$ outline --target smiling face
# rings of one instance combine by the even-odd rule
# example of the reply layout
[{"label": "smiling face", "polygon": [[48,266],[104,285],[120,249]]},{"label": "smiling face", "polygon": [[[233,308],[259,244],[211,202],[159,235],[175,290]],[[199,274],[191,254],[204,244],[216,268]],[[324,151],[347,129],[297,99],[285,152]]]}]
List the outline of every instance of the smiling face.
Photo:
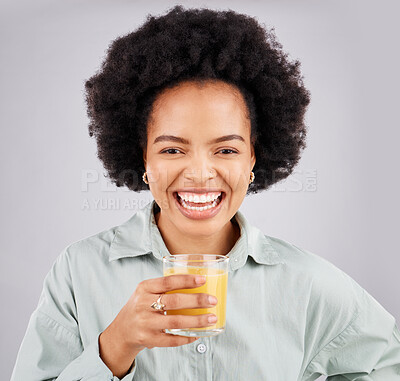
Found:
[{"label": "smiling face", "polygon": [[196,82],[186,81],[171,89],[164,90],[156,99],[149,119],[147,135],[147,146],[143,156],[148,177],[150,190],[161,210],[157,222],[172,231],[189,236],[211,236],[225,228],[241,205],[248,189],[250,175],[255,163],[254,148],[250,141],[250,121],[247,117],[247,108],[244,98],[236,88],[222,81],[208,81],[202,86]]}]

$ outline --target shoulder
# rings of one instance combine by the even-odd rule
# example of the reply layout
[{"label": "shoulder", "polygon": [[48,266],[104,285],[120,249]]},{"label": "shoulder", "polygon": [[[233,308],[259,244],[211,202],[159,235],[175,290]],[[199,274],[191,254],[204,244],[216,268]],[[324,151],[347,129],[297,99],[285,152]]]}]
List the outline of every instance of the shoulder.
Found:
[{"label": "shoulder", "polygon": [[355,280],[345,272],[326,259],[310,251],[278,238],[268,237],[275,250],[279,251],[285,263],[282,268],[282,277],[285,282],[282,287],[286,287],[285,294],[296,306],[299,321],[304,321],[304,331],[306,356],[309,360],[322,348],[335,339],[340,340],[344,337],[342,332],[355,332],[354,327],[358,327],[361,317],[374,316],[374,319],[391,323],[391,317],[375,299]]},{"label": "shoulder", "polygon": [[296,275],[308,280],[313,286],[313,291],[316,297],[319,294],[329,296],[334,296],[339,295],[352,302],[362,297],[363,289],[351,276],[328,260],[317,254],[311,251],[284,240],[274,237],[270,237],[272,243],[277,249],[281,251],[289,271]]},{"label": "shoulder", "polygon": [[67,265],[72,272],[82,275],[85,270],[98,269],[105,270],[109,268],[109,262],[120,257],[141,255],[147,253],[150,247],[150,223],[151,211],[154,201],[137,211],[126,220],[120,224],[116,225],[92,235],[83,238],[71,243],[65,247],[57,258],[55,266],[66,268]]},{"label": "shoulder", "polygon": [[68,274],[70,273],[72,268],[77,265],[82,266],[83,262],[87,262],[88,263],[98,261],[108,261],[108,254],[109,248],[114,238],[116,230],[119,226],[114,226],[110,228],[89,236],[84,237],[65,246],[64,246],[55,259],[50,271],[47,276],[51,276],[54,272],[61,276],[61,273]]},{"label": "shoulder", "polygon": [[297,269],[308,276],[315,277],[329,277],[327,278],[336,277],[342,278],[343,276],[348,277],[345,273],[331,262],[313,252],[298,246],[286,240],[275,237],[265,235],[277,252],[281,255],[285,262],[290,268]]},{"label": "shoulder", "polygon": [[280,254],[285,263],[283,271],[285,278],[295,288],[294,292],[302,293],[299,297],[307,300],[307,311],[309,318],[321,319],[334,325],[338,324],[337,329],[346,325],[354,318],[362,306],[365,295],[365,290],[348,274],[326,259],[310,251],[295,245],[285,240],[274,237],[267,236],[271,244]]},{"label": "shoulder", "polygon": [[315,253],[282,239],[270,236],[266,236],[275,250],[279,252],[285,263],[286,270],[293,276],[302,276],[304,280],[319,286],[318,290],[330,290],[339,292],[341,287],[354,296],[358,295],[361,290],[361,286],[346,273],[331,262]]},{"label": "shoulder", "polygon": [[89,236],[82,238],[67,245],[63,251],[67,258],[71,261],[75,261],[81,259],[85,257],[89,259],[95,259],[95,258],[104,260],[108,259],[108,254],[110,246],[113,241],[115,237],[116,232],[119,226],[118,225]]},{"label": "shoulder", "polygon": [[108,262],[108,254],[109,248],[115,234],[116,226],[93,235],[85,237],[77,241],[70,243],[61,250],[56,257],[44,280],[42,294],[42,299],[40,304],[43,308],[52,298],[57,299],[63,299],[70,298],[73,305],[73,299],[74,289],[77,283],[82,279],[86,278],[91,270],[95,271],[105,266]]},{"label": "shoulder", "polygon": [[284,295],[294,303],[298,302],[297,306],[301,304],[305,307],[297,310],[302,311],[305,317],[305,331],[306,347],[310,348],[308,355],[314,356],[319,349],[338,347],[353,340],[356,346],[361,335],[370,339],[378,337],[386,338],[383,342],[394,332],[396,339],[398,330],[395,326],[395,319],[373,296],[348,274],[326,259],[308,250],[282,239],[266,236],[272,246],[280,255],[284,262],[280,276],[283,282],[282,286],[285,291]]},{"label": "shoulder", "polygon": [[60,298],[73,294],[75,287],[81,283],[82,279],[89,278],[91,272],[102,271],[106,269],[109,261],[109,247],[115,235],[116,226],[73,242],[64,247],[57,255],[45,277],[43,284],[43,291],[48,290],[49,293],[57,293]]}]

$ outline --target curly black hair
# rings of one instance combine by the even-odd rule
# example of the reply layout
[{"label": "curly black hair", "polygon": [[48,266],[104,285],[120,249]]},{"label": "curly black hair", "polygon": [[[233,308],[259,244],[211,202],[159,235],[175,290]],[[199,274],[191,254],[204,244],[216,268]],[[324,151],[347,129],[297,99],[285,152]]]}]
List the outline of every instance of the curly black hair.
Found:
[{"label": "curly black hair", "polygon": [[144,170],[143,153],[147,143],[147,125],[155,99],[164,89],[173,87],[184,81],[222,80],[234,86],[241,91],[248,107],[248,116],[251,121],[251,140],[254,145],[256,160],[254,169],[255,179],[248,189],[247,194],[264,190],[290,175],[300,158],[301,150],[306,147],[306,128],[303,117],[310,100],[310,92],[304,87],[299,61],[290,61],[276,38],[274,28],[268,30],[257,22],[255,18],[229,10],[218,11],[205,8],[187,9],[178,4],[160,17],[148,15],[145,23],[135,31],[119,37],[109,45],[105,59],[97,73],[85,82],[87,113],[89,117],[89,135],[96,138],[99,158],[102,162],[109,178],[117,187],[125,186],[136,192],[150,189],[141,179]]}]

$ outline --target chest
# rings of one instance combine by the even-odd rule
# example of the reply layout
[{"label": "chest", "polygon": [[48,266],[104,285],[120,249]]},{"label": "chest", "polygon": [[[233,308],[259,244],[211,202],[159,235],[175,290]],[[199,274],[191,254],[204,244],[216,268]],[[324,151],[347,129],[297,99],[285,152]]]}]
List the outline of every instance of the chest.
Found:
[{"label": "chest", "polygon": [[[297,296],[295,282],[284,286],[279,282],[279,271],[274,271],[272,267],[258,266],[253,268],[241,269],[229,273],[228,283],[225,332],[217,336],[201,338],[190,344],[171,348],[157,347],[142,350],[137,357],[137,366],[135,378],[142,380],[268,380],[276,381],[299,380],[304,364],[306,313],[306,300],[301,298],[301,291]],[[80,308],[81,333],[84,341],[88,343],[110,324],[136,288],[137,284],[143,280],[162,276],[162,265],[156,261],[144,264],[138,261],[135,266],[122,268],[109,277],[103,274],[101,294],[92,291],[92,295],[81,295],[81,300],[87,301]],[[90,293],[91,287],[85,287],[86,292]]]}]

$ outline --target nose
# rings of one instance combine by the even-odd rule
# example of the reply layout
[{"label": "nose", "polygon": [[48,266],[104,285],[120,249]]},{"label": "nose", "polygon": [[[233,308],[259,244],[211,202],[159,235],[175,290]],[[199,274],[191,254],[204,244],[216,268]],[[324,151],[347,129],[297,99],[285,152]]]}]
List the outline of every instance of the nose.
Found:
[{"label": "nose", "polygon": [[197,165],[193,165],[185,169],[183,173],[185,179],[189,180],[194,183],[199,184],[206,182],[211,179],[216,178],[216,170],[210,166],[206,160],[201,160]]}]

